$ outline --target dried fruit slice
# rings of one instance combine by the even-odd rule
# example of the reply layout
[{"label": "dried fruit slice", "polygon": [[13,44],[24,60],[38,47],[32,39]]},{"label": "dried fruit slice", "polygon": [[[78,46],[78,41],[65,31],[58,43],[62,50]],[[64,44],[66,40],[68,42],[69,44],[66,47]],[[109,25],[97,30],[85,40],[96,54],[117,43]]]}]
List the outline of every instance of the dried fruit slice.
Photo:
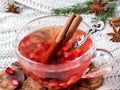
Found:
[{"label": "dried fruit slice", "polygon": [[[103,80],[103,76],[97,76],[99,77],[89,78],[84,78],[79,80],[79,83],[78,81],[79,86],[86,87],[90,89],[94,89],[102,85]],[[91,64],[90,67],[90,72],[94,72],[95,71],[99,69],[95,67],[94,64]]]},{"label": "dried fruit slice", "polygon": [[92,90],[86,87],[76,87],[71,89],[72,90]]},{"label": "dried fruit slice", "polygon": [[76,84],[75,84],[70,87],[71,88],[67,90],[92,90],[86,87],[78,86],[77,82]]},{"label": "dried fruit slice", "polygon": [[19,81],[19,85],[20,85],[24,82],[25,78],[25,75],[23,71],[21,70],[16,69],[15,71],[14,69],[15,74],[9,77],[11,78],[15,78]]},{"label": "dried fruit slice", "polygon": [[22,86],[22,90],[47,90],[47,89],[43,87],[33,80],[32,78],[28,77],[27,80],[24,81]]},{"label": "dried fruit slice", "polygon": [[85,87],[78,87],[78,90],[91,90],[89,88]]},{"label": "dried fruit slice", "polygon": [[[12,71],[15,73],[11,75],[6,73],[5,70],[1,72],[0,73],[0,90],[13,90],[19,87],[20,87],[20,86],[23,82],[25,79],[25,77],[23,71],[17,69]],[[13,81],[13,79],[14,79],[14,80]]]},{"label": "dried fruit slice", "polygon": [[101,86],[102,82],[102,76],[100,76],[98,77],[86,79],[83,79],[79,80],[79,85],[85,87],[92,89],[94,89],[100,86]]},{"label": "dried fruit slice", "polygon": [[22,69],[18,61],[16,61],[11,64],[11,68],[15,70],[15,69],[19,69],[22,70]]},{"label": "dried fruit slice", "polygon": [[13,90],[17,88],[17,86],[12,84],[10,80],[10,78],[8,74],[4,71],[3,71],[1,72],[0,73],[0,90]]}]

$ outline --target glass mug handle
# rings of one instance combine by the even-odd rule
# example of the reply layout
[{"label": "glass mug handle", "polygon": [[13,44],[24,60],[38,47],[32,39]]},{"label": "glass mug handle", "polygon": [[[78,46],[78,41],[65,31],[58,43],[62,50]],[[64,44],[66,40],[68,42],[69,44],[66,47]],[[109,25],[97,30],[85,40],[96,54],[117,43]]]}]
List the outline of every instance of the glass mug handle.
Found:
[{"label": "glass mug handle", "polygon": [[112,69],[114,65],[114,60],[112,55],[109,51],[102,49],[97,49],[93,54],[93,58],[91,62],[95,65],[96,68],[97,66],[98,70],[97,71],[89,73],[83,75],[82,78],[90,78],[95,77],[106,74],[107,73],[111,71],[112,71]]}]

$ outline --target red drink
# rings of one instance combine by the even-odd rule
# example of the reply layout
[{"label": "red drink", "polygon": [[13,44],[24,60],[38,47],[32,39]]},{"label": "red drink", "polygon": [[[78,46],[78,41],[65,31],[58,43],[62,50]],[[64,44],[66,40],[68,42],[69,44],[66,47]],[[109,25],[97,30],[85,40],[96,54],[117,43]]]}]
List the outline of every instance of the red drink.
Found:
[{"label": "red drink", "polygon": [[[55,27],[49,27],[43,28],[39,30],[37,30],[33,32],[28,35],[23,39],[22,40],[19,45],[19,50],[23,56],[24,56],[34,61],[42,63],[42,60],[44,60],[44,53],[45,55],[47,51],[50,47],[52,42],[51,40],[55,39],[56,36],[59,32],[61,28],[62,27],[57,27],[53,26]],[[74,35],[66,44],[58,53],[56,56],[55,60],[49,60],[52,62],[49,64],[57,64],[64,63],[70,60],[72,60],[78,57],[87,51],[90,47],[91,43],[91,39],[89,37],[86,41],[82,46],[76,49],[70,49],[72,45],[72,44],[75,40],[79,40],[80,39],[80,35],[84,35],[86,33],[80,30],[77,30]],[[47,38],[46,36],[47,34]],[[49,39],[50,38],[52,39]]]},{"label": "red drink", "polygon": [[[96,49],[90,37],[78,48],[74,49],[71,48],[72,43],[75,41],[80,39],[80,35],[86,34],[84,33],[89,31],[90,29],[86,23],[82,22],[80,24],[78,27],[79,30],[76,30],[76,31],[71,39],[61,48],[55,47],[58,48],[55,53],[54,51],[51,55],[55,57],[49,56],[53,58],[49,60],[49,57],[44,59],[44,56],[50,55],[45,53],[51,50],[51,46],[57,45],[53,43],[53,42],[60,31],[61,30],[61,26],[64,26],[67,18],[69,17],[65,16],[43,16],[45,17],[40,17],[33,20],[29,22],[17,33],[14,44],[16,54],[19,62],[21,66],[26,73],[40,84],[51,89],[59,89],[66,88],[77,82],[80,78],[85,78],[98,76],[102,75],[111,71],[113,67],[113,57],[108,51],[101,49]],[[99,69],[99,70],[93,73],[90,73],[86,74],[87,70],[89,70],[89,65],[91,62],[95,64]],[[53,53],[54,53],[56,54],[54,56]],[[64,43],[63,40],[62,43]]]},{"label": "red drink", "polygon": [[[21,54],[25,57],[32,61],[36,61],[32,64],[33,63],[28,63],[29,64],[27,67],[27,63],[26,63],[23,62],[25,61],[20,58],[18,59],[22,61],[20,63],[23,68],[27,74],[40,83],[40,84],[49,88],[54,88],[56,89],[65,88],[71,85],[81,78],[81,77],[86,71],[91,61],[91,55],[83,55],[84,54],[90,49],[92,41],[91,42],[91,38],[88,38],[84,44],[78,48],[74,49],[71,49],[71,46],[74,41],[80,39],[80,35],[84,35],[85,33],[85,32],[80,30],[76,30],[76,31],[72,38],[65,44],[61,50],[57,53],[55,58],[49,61],[51,62],[46,65],[45,67],[43,62],[43,65],[42,63],[44,59],[44,56],[49,48],[50,48],[52,42],[61,29],[61,27],[59,26],[55,26],[51,27],[47,27],[36,30],[24,37],[19,44],[18,48]],[[37,62],[41,64],[40,65],[36,64]],[[63,66],[60,65],[64,64],[63,65]],[[82,57],[79,56],[81,56],[82,54]],[[50,64],[50,69],[49,67]],[[35,69],[37,68],[38,70]],[[35,66],[34,64],[35,62]]]}]

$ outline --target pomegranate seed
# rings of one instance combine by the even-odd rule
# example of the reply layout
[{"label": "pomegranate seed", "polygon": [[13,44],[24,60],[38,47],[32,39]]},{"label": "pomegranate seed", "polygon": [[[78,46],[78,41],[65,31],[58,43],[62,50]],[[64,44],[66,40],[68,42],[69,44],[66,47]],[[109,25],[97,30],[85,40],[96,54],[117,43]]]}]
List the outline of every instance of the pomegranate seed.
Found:
[{"label": "pomegranate seed", "polygon": [[48,85],[51,87],[55,87],[59,85],[58,84],[56,80],[50,80]]},{"label": "pomegranate seed", "polygon": [[11,78],[11,83],[16,86],[20,84],[19,83],[18,79],[14,78]]},{"label": "pomegranate seed", "polygon": [[7,74],[12,75],[14,74],[14,71],[9,67],[7,67],[5,71]]},{"label": "pomegranate seed", "polygon": [[60,83],[59,86],[62,87],[66,86],[66,83]]},{"label": "pomegranate seed", "polygon": [[69,80],[68,79],[67,85],[70,85],[77,81],[79,78],[79,76],[77,75],[72,76]]}]

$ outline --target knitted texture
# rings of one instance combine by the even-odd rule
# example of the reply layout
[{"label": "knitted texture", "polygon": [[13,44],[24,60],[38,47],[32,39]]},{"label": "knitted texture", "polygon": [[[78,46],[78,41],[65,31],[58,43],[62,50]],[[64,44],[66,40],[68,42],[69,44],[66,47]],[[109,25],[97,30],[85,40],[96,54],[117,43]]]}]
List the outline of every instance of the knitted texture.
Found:
[{"label": "knitted texture", "polygon": [[[8,0],[0,0],[0,71],[8,66],[13,62],[17,60],[17,59],[14,52],[13,40],[15,39],[16,32],[22,27],[29,21],[41,16],[48,15],[50,14],[50,10],[54,8],[62,7],[66,7],[74,4],[82,2],[86,0],[14,0],[19,3],[16,5],[20,6],[20,13],[18,14],[11,13],[5,12],[6,8],[7,8]],[[92,36],[94,37],[93,41],[94,41],[97,48],[100,48],[105,49],[109,51],[113,54],[115,62],[115,64],[112,72],[108,73],[109,74],[104,75],[104,81],[103,85],[99,88],[96,90],[120,90],[120,42],[114,42],[110,41],[110,39],[111,37],[106,34],[113,31],[112,30],[112,29],[108,23],[109,22],[107,22],[104,30],[96,33]],[[91,20],[94,16],[94,14],[82,14],[83,20],[84,21],[91,26],[92,25]],[[120,7],[117,7],[114,16],[120,16]],[[11,1],[12,3],[12,0]]]}]

